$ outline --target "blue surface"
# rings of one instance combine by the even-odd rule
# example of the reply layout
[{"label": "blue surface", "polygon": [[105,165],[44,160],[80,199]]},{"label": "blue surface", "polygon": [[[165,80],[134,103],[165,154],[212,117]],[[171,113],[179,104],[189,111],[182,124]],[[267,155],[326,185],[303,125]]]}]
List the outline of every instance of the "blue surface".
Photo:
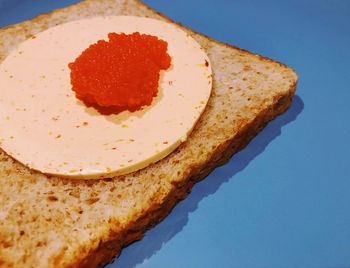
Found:
[{"label": "blue surface", "polygon": [[[168,217],[155,228],[149,231],[142,240],[124,249],[120,257],[110,267],[309,267],[350,267],[350,141],[349,109],[350,91],[350,1],[343,0],[325,1],[302,1],[254,0],[247,1],[211,0],[177,1],[143,0],[146,4],[176,21],[213,38],[251,51],[287,64],[299,73],[299,81],[295,99],[290,109],[271,123],[242,151],[234,156],[228,164],[217,169],[207,178],[195,186],[189,197],[178,205]],[[20,1],[0,0],[0,27],[31,18],[39,13],[48,12],[53,8],[63,7],[78,1],[58,1],[36,0]]]}]

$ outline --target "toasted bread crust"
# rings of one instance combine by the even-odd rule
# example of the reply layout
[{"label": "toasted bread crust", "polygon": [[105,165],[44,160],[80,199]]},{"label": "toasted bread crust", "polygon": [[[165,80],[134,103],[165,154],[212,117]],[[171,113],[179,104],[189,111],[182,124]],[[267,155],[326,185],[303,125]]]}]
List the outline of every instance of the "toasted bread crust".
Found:
[{"label": "toasted bread crust", "polygon": [[[271,120],[286,110],[291,104],[296,87],[297,75],[293,70],[282,64],[206,37],[178,24],[201,44],[211,60],[213,72],[213,92],[206,109],[187,141],[166,158],[144,169],[131,174],[98,181],[70,180],[46,176],[28,169],[1,151],[0,158],[0,258],[0,265],[7,267],[101,267],[112,261],[114,256],[118,256],[122,248],[142,237],[146,230],[154,226],[165,217],[177,203],[186,197],[191,190],[193,184],[207,176],[216,166],[224,164],[233,154],[244,148],[255,135]],[[11,49],[27,38],[54,25],[76,19],[99,15],[133,15],[150,17],[171,22],[168,18],[135,0],[88,0],[64,9],[60,9],[25,22],[0,30],[0,60],[4,59]]]}]

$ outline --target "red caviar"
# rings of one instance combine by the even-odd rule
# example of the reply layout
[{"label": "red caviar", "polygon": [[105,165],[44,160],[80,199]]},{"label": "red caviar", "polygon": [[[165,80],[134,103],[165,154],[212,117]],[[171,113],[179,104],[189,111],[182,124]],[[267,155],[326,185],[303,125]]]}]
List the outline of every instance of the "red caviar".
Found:
[{"label": "red caviar", "polygon": [[158,83],[160,70],[165,70],[170,67],[171,59],[167,51],[167,42],[159,39],[155,36],[141,34],[137,32],[129,35],[112,33],[108,34],[109,41],[101,40],[87,48],[73,63],[68,63],[71,70],[71,78],[72,90],[76,93],[76,97],[83,101],[89,105],[110,109],[116,108],[118,111],[127,110],[133,111],[141,109],[142,106],[151,104],[152,100],[158,93]]}]

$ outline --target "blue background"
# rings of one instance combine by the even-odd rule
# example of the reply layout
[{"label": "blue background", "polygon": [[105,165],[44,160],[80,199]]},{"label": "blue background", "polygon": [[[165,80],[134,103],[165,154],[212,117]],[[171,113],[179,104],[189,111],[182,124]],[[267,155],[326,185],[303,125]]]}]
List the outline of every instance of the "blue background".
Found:
[{"label": "blue background", "polygon": [[[192,193],[172,211],[170,215],[155,228],[147,232],[143,239],[124,249],[120,257],[110,267],[315,267],[350,267],[350,142],[349,109],[350,89],[350,1],[342,0],[297,1],[259,0],[242,1],[214,0],[177,1],[143,0],[151,7],[186,26],[220,41],[225,42],[284,63],[296,70],[299,75],[299,81],[294,102],[287,112],[273,121],[242,151],[234,156],[228,164],[217,169],[203,181],[194,186]],[[70,0],[51,1],[43,0],[0,0],[0,27],[26,20],[55,8],[67,6],[78,1]]]}]

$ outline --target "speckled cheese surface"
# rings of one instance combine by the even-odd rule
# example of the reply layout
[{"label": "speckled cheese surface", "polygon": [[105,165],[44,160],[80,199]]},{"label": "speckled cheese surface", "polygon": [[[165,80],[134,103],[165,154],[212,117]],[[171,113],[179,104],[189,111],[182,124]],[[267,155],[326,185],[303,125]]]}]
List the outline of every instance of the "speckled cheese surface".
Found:
[{"label": "speckled cheese surface", "polygon": [[[187,138],[204,109],[209,98],[212,85],[211,65],[209,59],[197,42],[176,26],[152,19],[128,16],[109,16],[76,21],[51,28],[22,43],[0,65],[1,94],[0,99],[0,137],[1,147],[10,155],[30,168],[49,174],[67,177],[92,179],[124,174],[140,169],[164,157],[171,152]],[[133,112],[125,111],[115,115],[102,115],[92,107],[88,108],[76,97],[71,89],[69,63],[74,61],[88,46],[102,39],[106,40],[109,32],[130,34],[136,32],[154,35],[168,42],[168,53],[172,59],[171,67],[165,71],[161,71],[158,95],[153,99],[152,104],[139,111]]]}]

